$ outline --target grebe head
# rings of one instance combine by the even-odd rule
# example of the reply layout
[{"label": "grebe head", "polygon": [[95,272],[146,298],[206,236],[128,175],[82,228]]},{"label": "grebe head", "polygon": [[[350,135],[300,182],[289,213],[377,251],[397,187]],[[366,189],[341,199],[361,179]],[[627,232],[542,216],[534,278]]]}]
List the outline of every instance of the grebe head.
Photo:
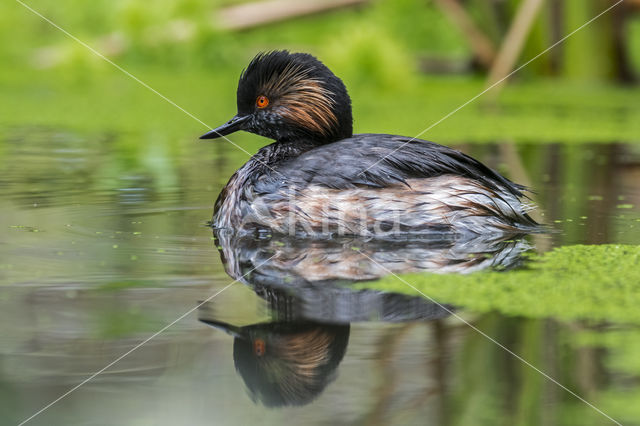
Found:
[{"label": "grebe head", "polygon": [[243,130],[280,141],[299,139],[311,139],[322,143],[334,141],[352,136],[352,125],[351,102],[344,84],[319,60],[308,54],[283,51],[274,51],[258,54],[241,74],[237,91],[237,114],[230,121],[200,137],[202,139],[214,139],[237,131]]}]

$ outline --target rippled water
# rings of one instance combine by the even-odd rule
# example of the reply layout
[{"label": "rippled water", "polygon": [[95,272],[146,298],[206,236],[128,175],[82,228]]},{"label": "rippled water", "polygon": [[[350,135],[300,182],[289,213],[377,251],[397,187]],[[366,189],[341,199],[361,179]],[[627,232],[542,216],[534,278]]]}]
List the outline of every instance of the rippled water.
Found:
[{"label": "rippled water", "polygon": [[[230,146],[191,146],[178,152],[132,153],[118,144],[118,135],[88,137],[53,129],[14,129],[6,134],[0,155],[0,210],[2,217],[0,252],[0,423],[16,425],[147,339],[154,337],[33,419],[28,424],[360,424],[567,424],[612,424],[607,419],[512,356],[460,320],[464,319],[587,399],[606,403],[612,389],[640,396],[639,378],[621,372],[604,346],[575,345],[570,336],[580,330],[601,328],[612,324],[506,316],[496,312],[480,313],[444,302],[438,306],[421,296],[384,293],[349,282],[374,279],[391,271],[470,272],[490,268],[510,270],[522,267],[524,254],[570,244],[640,243],[640,151],[637,146],[618,144],[568,146],[521,144],[468,145],[458,147],[534,188],[545,217],[541,218],[557,232],[518,240],[434,241],[386,243],[346,239],[313,243],[286,239],[229,239],[206,228],[217,193],[239,163]],[[614,401],[605,406],[630,419],[627,409]]]}]

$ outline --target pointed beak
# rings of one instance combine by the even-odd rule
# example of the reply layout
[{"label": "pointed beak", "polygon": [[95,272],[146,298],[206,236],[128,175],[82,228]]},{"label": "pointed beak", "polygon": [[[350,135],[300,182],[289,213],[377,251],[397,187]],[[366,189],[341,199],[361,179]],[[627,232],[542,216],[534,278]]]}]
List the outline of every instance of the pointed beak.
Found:
[{"label": "pointed beak", "polygon": [[244,124],[250,117],[250,115],[246,115],[242,116],[236,115],[231,120],[215,129],[214,129],[203,135],[198,139],[213,139],[221,137],[235,132],[244,129]]}]

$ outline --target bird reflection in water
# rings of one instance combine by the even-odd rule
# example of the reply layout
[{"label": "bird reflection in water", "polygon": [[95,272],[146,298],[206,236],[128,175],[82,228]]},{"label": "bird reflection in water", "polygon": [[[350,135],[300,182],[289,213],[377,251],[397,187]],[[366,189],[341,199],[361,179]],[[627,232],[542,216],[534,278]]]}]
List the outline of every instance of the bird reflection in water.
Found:
[{"label": "bird reflection in water", "polygon": [[268,407],[303,405],[312,401],[335,377],[335,372],[346,351],[350,328],[349,324],[326,324],[310,322],[270,322],[238,327],[215,320],[200,319],[205,323],[225,331],[234,337],[233,357],[236,369],[244,381],[253,400],[258,400]]},{"label": "bird reflection in water", "polygon": [[421,296],[411,296],[357,287],[353,283],[374,280],[390,273],[426,272],[435,273],[467,273],[487,269],[509,269],[521,263],[521,254],[532,247],[523,237],[497,240],[484,237],[463,240],[442,238],[398,241],[385,241],[355,237],[320,240],[308,240],[285,237],[259,236],[240,236],[217,232],[215,238],[227,273],[233,278],[251,287],[270,307],[272,321],[240,327],[215,319],[213,301],[200,308],[200,321],[234,336],[233,358],[237,371],[245,383],[252,399],[270,407],[304,405],[316,398],[336,376],[337,368],[344,356],[348,342],[351,322],[376,321],[392,322],[429,321],[443,318],[451,314],[453,307],[432,302]]}]

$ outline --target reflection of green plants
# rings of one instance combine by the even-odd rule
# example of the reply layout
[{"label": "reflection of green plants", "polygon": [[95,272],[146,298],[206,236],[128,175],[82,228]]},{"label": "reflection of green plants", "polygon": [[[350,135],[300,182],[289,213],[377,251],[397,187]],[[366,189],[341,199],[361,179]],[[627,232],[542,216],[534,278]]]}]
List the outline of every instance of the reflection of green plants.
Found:
[{"label": "reflection of green plants", "polygon": [[155,331],[162,326],[162,322],[157,318],[150,316],[147,312],[143,311],[138,308],[130,308],[126,310],[120,305],[109,308],[105,307],[96,312],[96,330],[95,328],[96,337],[104,339],[114,339],[130,337],[137,334],[147,334]]},{"label": "reflection of green plants", "polygon": [[102,284],[95,289],[105,291],[111,291],[116,292],[128,289],[139,288],[158,288],[158,282],[153,281],[129,280],[127,281],[115,281],[109,282]]},{"label": "reflection of green plants", "polygon": [[[562,247],[532,258],[527,269],[505,272],[490,272],[462,275],[410,274],[402,277],[425,294],[443,303],[450,303],[475,312],[496,312],[520,318],[507,322],[490,313],[477,317],[475,325],[569,387],[624,424],[633,424],[640,416],[638,409],[640,366],[640,310],[640,246],[609,245],[593,246],[578,245]],[[581,424],[608,424],[604,418],[587,406],[559,390],[557,394],[549,392],[546,381],[537,373],[511,357],[478,334],[471,332],[463,344],[455,364],[460,384],[452,402],[457,407],[454,424],[478,424],[478,419],[487,419],[487,423],[503,416],[514,416],[514,424],[531,425],[543,423],[542,418],[555,419],[553,424],[575,424],[577,418]],[[396,278],[388,277],[376,282],[361,285],[370,288],[413,294],[417,292]],[[599,365],[580,364],[578,359],[598,348],[604,348],[606,373],[596,371]],[[598,374],[606,374],[606,387],[582,388],[581,379],[597,381]],[[545,413],[545,395],[556,395],[558,405],[555,412]],[[543,319],[550,317],[561,319],[551,337]],[[588,328],[576,325],[584,322],[590,324],[609,324]],[[547,346],[551,341],[563,343],[552,348]],[[556,360],[549,364],[549,353],[555,354]],[[559,372],[573,372],[565,377]]]},{"label": "reflection of green plants", "polygon": [[637,403],[640,399],[640,389],[638,385],[640,378],[640,329],[633,327],[610,326],[604,329],[596,331],[592,330],[582,332],[577,335],[575,341],[575,347],[599,347],[607,349],[606,368],[616,373],[612,378],[612,388],[603,393],[602,400],[602,408],[617,413],[622,424],[632,424],[640,418],[640,407]]}]

